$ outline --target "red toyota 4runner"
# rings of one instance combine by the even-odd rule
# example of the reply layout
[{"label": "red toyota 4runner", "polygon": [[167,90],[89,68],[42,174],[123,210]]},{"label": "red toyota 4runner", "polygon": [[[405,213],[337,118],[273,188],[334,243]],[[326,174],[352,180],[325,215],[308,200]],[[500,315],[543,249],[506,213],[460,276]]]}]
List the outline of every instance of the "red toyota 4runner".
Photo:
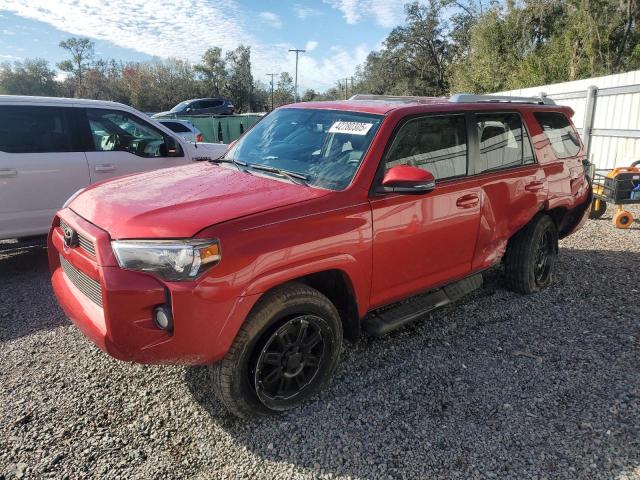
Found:
[{"label": "red toyota 4runner", "polygon": [[147,363],[211,364],[212,384],[221,402],[236,415],[272,414],[292,408],[325,388],[338,362],[343,337],[355,340],[363,329],[374,335],[384,334],[481,286],[483,271],[503,261],[506,285],[517,292],[534,293],[550,285],[559,239],[580,228],[589,212],[591,191],[584,167],[584,150],[570,119],[572,110],[544,98],[515,98],[457,95],[447,99],[357,96],[348,101],[294,104],[274,110],[249,131],[218,160],[124,177],[87,187],[56,214],[48,241],[53,288],[63,309],[83,333],[107,353],[119,359]]}]

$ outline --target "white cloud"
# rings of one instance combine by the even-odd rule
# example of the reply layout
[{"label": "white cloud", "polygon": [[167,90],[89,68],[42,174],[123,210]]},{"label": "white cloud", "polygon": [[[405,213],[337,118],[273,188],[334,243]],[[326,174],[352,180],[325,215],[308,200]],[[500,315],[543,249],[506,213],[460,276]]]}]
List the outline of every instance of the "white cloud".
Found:
[{"label": "white cloud", "polygon": [[[235,48],[240,44],[250,45],[252,49],[252,65],[255,78],[261,80],[266,73],[287,71],[293,74],[295,67],[295,55],[288,53],[287,49],[301,46],[288,43],[269,45],[261,43],[251,32],[255,25],[246,10],[234,0],[218,0],[211,2],[204,0],[115,0],[100,2],[87,0],[0,0],[0,11],[5,10],[26,18],[46,23],[69,34],[107,41],[115,45],[162,58],[175,57],[197,62],[208,46],[218,46],[227,51]],[[352,49],[337,47],[326,51],[320,56],[309,41],[306,48],[314,54],[301,54],[299,66],[299,84],[301,89],[308,87],[323,89],[334,85],[337,79],[352,75],[356,66],[365,60],[369,50],[362,45]]]},{"label": "white cloud", "polygon": [[323,15],[321,11],[316,9],[307,7],[297,4],[294,7],[294,12],[297,17],[303,20],[307,18],[312,17]]},{"label": "white cloud", "polygon": [[14,35],[17,34],[13,31],[7,29],[3,29],[2,32],[2,34],[7,35]]},{"label": "white cloud", "polygon": [[259,14],[259,15],[262,20],[269,25],[274,28],[282,28],[282,21],[278,15],[272,12],[266,11]]},{"label": "white cloud", "polygon": [[316,41],[311,40],[306,43],[305,49],[307,52],[311,52],[316,49],[319,43]]},{"label": "white cloud", "polygon": [[356,24],[364,18],[371,18],[379,25],[386,28],[390,28],[399,24],[404,20],[404,5],[407,0],[322,0],[327,4],[341,12],[345,20],[349,24]]}]

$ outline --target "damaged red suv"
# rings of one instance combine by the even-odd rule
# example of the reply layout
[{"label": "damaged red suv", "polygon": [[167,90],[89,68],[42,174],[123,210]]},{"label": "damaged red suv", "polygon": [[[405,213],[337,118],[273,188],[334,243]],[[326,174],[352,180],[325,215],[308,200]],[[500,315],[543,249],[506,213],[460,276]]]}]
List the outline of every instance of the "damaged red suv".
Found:
[{"label": "damaged red suv", "polygon": [[482,271],[503,261],[506,287],[525,294],[540,291],[551,284],[559,238],[569,235],[585,222],[591,197],[583,147],[570,119],[574,112],[545,98],[528,98],[460,95],[447,98],[357,96],[348,101],[294,104],[274,110],[247,133],[218,160],[124,177],[88,187],[70,200],[56,216],[48,240],[53,289],[64,310],[81,331],[107,353],[119,359],[138,362],[212,365],[212,385],[221,403],[238,416],[273,414],[290,409],[319,392],[328,382],[338,362],[343,337],[355,341],[362,329],[376,336],[400,327],[482,285]]}]

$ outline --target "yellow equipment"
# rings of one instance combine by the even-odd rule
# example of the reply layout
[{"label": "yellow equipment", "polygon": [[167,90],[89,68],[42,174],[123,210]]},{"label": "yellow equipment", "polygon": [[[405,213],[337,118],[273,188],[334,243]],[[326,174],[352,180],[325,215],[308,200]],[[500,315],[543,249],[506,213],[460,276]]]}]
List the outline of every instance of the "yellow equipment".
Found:
[{"label": "yellow equipment", "polygon": [[619,167],[607,172],[606,170],[595,170],[592,187],[593,193],[593,199],[589,218],[598,219],[607,211],[607,202],[615,204],[617,210],[613,217],[613,222],[616,228],[626,229],[632,225],[634,218],[632,214],[624,209],[623,205],[634,204],[640,204],[640,168],[636,167],[640,164],[640,160],[632,163],[630,167]]}]

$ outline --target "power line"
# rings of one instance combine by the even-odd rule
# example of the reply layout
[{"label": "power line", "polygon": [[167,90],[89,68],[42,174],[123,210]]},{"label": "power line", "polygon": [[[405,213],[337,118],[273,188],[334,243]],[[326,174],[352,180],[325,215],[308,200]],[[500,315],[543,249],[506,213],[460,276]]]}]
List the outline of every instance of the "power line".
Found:
[{"label": "power line", "polygon": [[298,100],[298,59],[299,53],[303,53],[307,51],[303,49],[290,49],[287,51],[291,52],[295,52],[296,56],[295,73],[295,82],[294,86],[295,90],[295,94],[294,96],[296,103]]},{"label": "power line", "polygon": [[266,75],[271,77],[271,111],[273,111],[274,107],[274,77],[278,74],[276,73],[267,73]]}]

